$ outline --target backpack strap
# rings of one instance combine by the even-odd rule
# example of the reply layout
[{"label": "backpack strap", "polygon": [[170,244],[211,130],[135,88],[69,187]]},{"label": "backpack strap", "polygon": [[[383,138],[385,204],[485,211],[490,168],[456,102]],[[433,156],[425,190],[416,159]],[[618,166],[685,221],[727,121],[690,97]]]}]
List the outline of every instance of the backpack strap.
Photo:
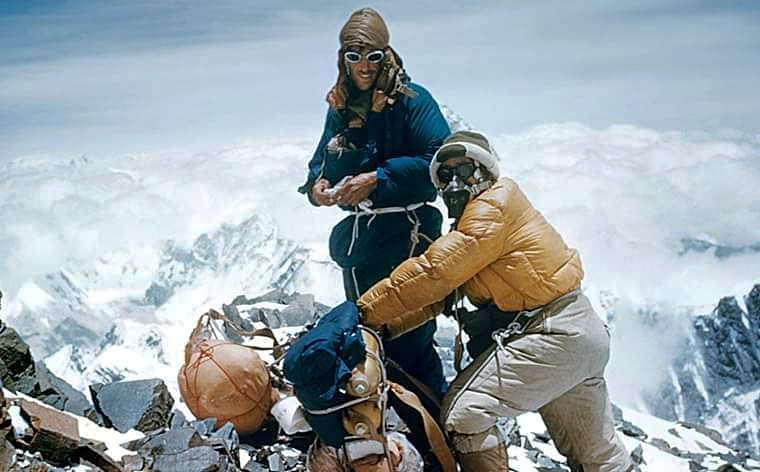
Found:
[{"label": "backpack strap", "polygon": [[422,422],[429,446],[441,467],[442,472],[456,472],[457,468],[456,463],[447,444],[445,437],[441,429],[435,420],[423,406],[419,398],[412,392],[393,382],[388,381],[389,387],[389,391],[391,395],[417,413]]}]

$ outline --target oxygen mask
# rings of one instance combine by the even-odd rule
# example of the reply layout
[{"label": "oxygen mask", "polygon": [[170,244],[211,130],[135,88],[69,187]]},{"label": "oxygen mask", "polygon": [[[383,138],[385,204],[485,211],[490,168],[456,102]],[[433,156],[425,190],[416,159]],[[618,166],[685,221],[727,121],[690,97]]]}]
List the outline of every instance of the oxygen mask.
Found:
[{"label": "oxygen mask", "polygon": [[448,214],[449,218],[458,219],[461,217],[467,204],[473,196],[469,186],[460,178],[458,174],[454,174],[453,176],[446,186],[442,189],[441,194],[445,204],[448,209]]}]

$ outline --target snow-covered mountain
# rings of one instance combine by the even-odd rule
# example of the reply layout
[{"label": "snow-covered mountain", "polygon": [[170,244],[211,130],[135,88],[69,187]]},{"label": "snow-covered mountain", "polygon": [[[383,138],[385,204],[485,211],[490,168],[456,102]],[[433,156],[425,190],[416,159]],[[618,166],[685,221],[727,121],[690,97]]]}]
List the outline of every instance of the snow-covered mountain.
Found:
[{"label": "snow-covered mountain", "polygon": [[145,301],[158,307],[162,305],[180,289],[213,283],[209,290],[222,290],[221,294],[238,294],[256,287],[262,289],[270,285],[281,289],[294,283],[300,269],[309,257],[308,251],[292,241],[279,237],[277,228],[270,218],[253,216],[238,225],[224,224],[212,233],[199,235],[190,248],[185,248],[172,241],[167,242],[162,250],[160,263],[155,278],[145,293]]},{"label": "snow-covered mountain", "polygon": [[[142,264],[116,255],[99,258],[96,263],[77,270],[64,270],[44,275],[26,283],[8,309],[7,319],[30,345],[35,355],[45,358],[52,371],[82,391],[86,391],[88,384],[142,378],[148,372],[162,371],[173,388],[183,346],[198,316],[209,307],[219,307],[241,294],[257,294],[274,287],[290,291],[323,285],[338,285],[339,273],[332,265],[312,258],[310,251],[279,235],[272,219],[254,215],[236,225],[224,224],[214,231],[199,235],[187,249],[174,241],[164,241],[154,255],[142,250]],[[144,265],[155,262],[152,272]],[[115,286],[114,272],[121,274]]]},{"label": "snow-covered mountain", "polygon": [[669,369],[669,381],[663,383],[657,394],[647,399],[651,410],[657,416],[671,420],[684,420],[692,423],[706,425],[722,432],[727,440],[735,447],[758,454],[760,450],[760,338],[760,283],[744,298],[745,312],[734,297],[722,298],[711,314],[694,317],[692,334],[684,341],[680,355]]}]

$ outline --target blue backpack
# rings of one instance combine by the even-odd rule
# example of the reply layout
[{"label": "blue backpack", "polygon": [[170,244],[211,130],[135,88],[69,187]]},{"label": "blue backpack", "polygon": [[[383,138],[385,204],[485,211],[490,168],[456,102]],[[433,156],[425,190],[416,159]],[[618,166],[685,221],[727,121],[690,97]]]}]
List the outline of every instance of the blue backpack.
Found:
[{"label": "blue backpack", "polygon": [[365,359],[366,347],[359,326],[359,310],[353,302],[348,301],[339,305],[323,316],[315,327],[299,338],[289,349],[284,360],[284,372],[286,379],[293,384],[296,396],[307,411],[306,418],[314,431],[324,443],[334,447],[341,447],[347,434],[342,424],[342,410],[322,415],[311,414],[307,410],[322,410],[342,404],[354,398],[340,390],[351,376],[352,369]]}]

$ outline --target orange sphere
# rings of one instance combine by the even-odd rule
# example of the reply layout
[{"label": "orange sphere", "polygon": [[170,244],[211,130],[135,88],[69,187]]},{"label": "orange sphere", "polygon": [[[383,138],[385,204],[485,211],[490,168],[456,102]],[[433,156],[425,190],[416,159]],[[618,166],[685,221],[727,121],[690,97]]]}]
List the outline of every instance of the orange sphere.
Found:
[{"label": "orange sphere", "polygon": [[249,434],[259,430],[278,394],[272,387],[269,372],[265,363],[252,348],[222,340],[202,340],[193,350],[186,350],[186,362],[179,371],[178,380],[181,396],[193,414],[200,419],[213,417],[217,419],[216,427],[221,427],[228,421],[232,423],[239,434]]}]

